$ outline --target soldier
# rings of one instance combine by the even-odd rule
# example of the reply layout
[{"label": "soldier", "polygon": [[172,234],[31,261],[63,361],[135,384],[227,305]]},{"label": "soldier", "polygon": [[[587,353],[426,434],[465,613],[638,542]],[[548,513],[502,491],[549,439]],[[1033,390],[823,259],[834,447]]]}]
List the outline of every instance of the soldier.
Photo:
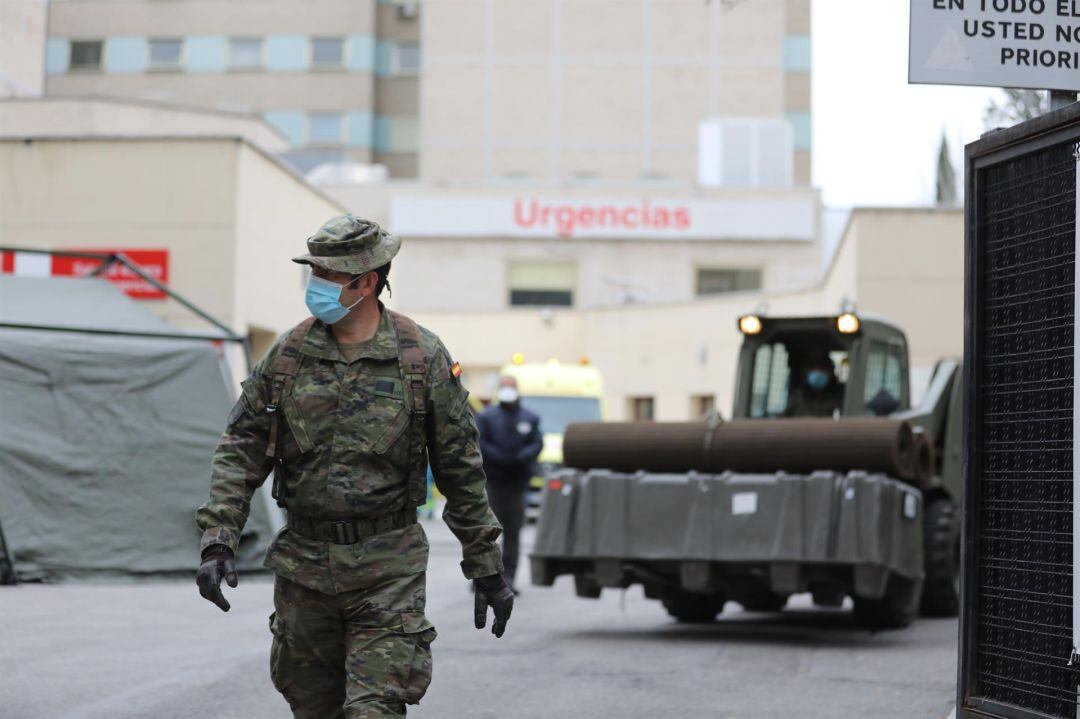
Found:
[{"label": "soldier", "polygon": [[427,463],[447,501],[444,519],[463,546],[462,570],[475,586],[474,626],[484,628],[488,606],[494,610],[493,634],[502,636],[512,609],[513,595],[503,576],[497,541],[501,530],[488,504],[476,429],[459,376],[460,370],[436,335],[387,308],[378,300],[401,242],[374,223],[349,215],[332,219],[307,241],[308,253],[292,261],[312,266],[305,299],[313,315],[277,340],[246,381],[213,458],[209,500],[196,511],[203,559],[196,578],[202,597],[229,611],[219,583],[237,586],[234,556],[255,490],[274,469],[273,495],[287,511],[287,523],[268,547],[265,566],[275,573],[271,678],[298,719],[405,717],[407,704],[419,703],[431,679],[431,643],[437,633],[424,614],[428,541],[416,518],[416,507],[425,501]]},{"label": "soldier", "polygon": [[842,409],[843,399],[843,387],[837,380],[833,363],[826,353],[815,353],[807,359],[801,381],[791,392],[783,416],[788,417],[833,417],[835,411]]}]

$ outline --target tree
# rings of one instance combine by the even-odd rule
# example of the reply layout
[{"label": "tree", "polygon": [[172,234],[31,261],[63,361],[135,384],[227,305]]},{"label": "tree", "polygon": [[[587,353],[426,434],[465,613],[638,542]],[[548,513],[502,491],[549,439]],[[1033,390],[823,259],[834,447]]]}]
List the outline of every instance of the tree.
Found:
[{"label": "tree", "polygon": [[984,127],[988,130],[1000,127],[1009,127],[1044,114],[1045,92],[1037,90],[1008,88],[1003,88],[1005,96],[1000,102],[992,99],[984,110]]},{"label": "tree", "polygon": [[936,204],[940,206],[956,206],[958,202],[957,179],[950,155],[947,140],[943,129],[938,155],[937,164],[936,197]]}]

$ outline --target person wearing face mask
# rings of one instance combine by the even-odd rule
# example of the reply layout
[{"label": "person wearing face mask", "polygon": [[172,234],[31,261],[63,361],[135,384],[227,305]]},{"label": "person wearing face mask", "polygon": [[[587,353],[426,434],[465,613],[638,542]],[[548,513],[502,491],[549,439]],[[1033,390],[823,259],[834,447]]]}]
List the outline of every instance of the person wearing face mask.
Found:
[{"label": "person wearing face mask", "polygon": [[784,417],[833,417],[835,411],[842,410],[843,398],[843,388],[837,380],[833,364],[827,355],[817,353],[808,360],[801,378],[801,383],[796,386],[790,394],[787,406],[783,413]]},{"label": "person wearing face mask", "polygon": [[505,376],[500,381],[496,395],[497,403],[484,409],[477,420],[488,491],[492,507],[503,528],[502,557],[506,579],[517,594],[515,576],[520,554],[519,536],[525,519],[525,507],[529,482],[533,474],[533,465],[542,450],[543,443],[539,417],[521,405],[517,382],[513,377]]},{"label": "person wearing face mask", "polygon": [[220,583],[238,586],[234,558],[255,491],[273,470],[273,495],[287,511],[287,525],[271,540],[264,565],[275,574],[270,676],[298,718],[369,719],[406,716],[406,705],[420,702],[432,677],[431,643],[437,635],[424,613],[428,543],[415,509],[425,501],[427,466],[447,501],[444,519],[463,546],[462,572],[475,586],[474,621],[477,628],[485,626],[489,607],[494,610],[493,633],[502,637],[513,606],[513,593],[503,577],[498,539],[501,528],[489,505],[477,432],[457,365],[436,335],[386,307],[379,299],[401,241],[373,222],[349,215],[331,219],[307,241],[308,253],[292,260],[312,268],[305,299],[312,316],[281,337],[253,369],[230,416],[212,462],[209,499],[196,511],[196,523],[202,531],[199,593],[224,611],[230,610]]}]

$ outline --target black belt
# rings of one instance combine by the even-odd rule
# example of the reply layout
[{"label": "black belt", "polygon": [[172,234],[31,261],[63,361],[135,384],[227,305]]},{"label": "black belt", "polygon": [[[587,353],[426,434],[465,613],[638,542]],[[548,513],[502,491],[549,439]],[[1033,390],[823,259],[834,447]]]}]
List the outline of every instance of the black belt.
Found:
[{"label": "black belt", "polygon": [[342,545],[353,544],[369,537],[404,528],[417,523],[417,514],[414,507],[378,517],[349,520],[325,520],[295,515],[291,512],[288,513],[287,526],[298,534],[308,538]]}]

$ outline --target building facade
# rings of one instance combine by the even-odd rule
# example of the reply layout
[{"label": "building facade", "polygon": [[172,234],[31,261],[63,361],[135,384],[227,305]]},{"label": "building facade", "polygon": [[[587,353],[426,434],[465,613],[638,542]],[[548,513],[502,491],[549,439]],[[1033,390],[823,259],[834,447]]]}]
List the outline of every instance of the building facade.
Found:
[{"label": "building facade", "polygon": [[753,307],[761,293],[815,286],[824,272],[819,194],[811,187],[810,0],[428,0],[421,7],[419,178],[376,185],[326,184],[327,192],[355,212],[381,221],[403,238],[405,247],[392,272],[395,306],[407,312],[459,319],[471,330],[466,379],[479,394],[488,396],[499,367],[518,351],[538,360],[578,361],[592,344],[583,337],[585,313],[646,308],[672,308],[729,295]]},{"label": "building facade", "polygon": [[[461,365],[470,390],[483,397],[491,396],[500,366],[518,351],[529,361],[587,362],[601,371],[608,420],[650,419],[680,422],[701,417],[704,409],[715,408],[725,417],[731,417],[738,353],[742,338],[737,328],[738,316],[755,312],[771,316],[836,316],[843,307],[854,307],[858,313],[888,318],[906,331],[910,358],[910,382],[913,404],[920,401],[938,358],[963,356],[964,299],[963,212],[959,209],[911,208],[855,209],[827,268],[811,285],[800,288],[714,295],[681,302],[615,305],[562,312],[537,308],[476,312],[430,308],[409,313],[422,323],[436,329]],[[459,275],[448,272],[437,285],[444,294],[452,295],[463,286]],[[414,248],[406,242],[400,256],[404,262]]]},{"label": "building facade", "polygon": [[100,96],[158,101],[193,107],[246,112],[261,116],[284,136],[289,146],[282,156],[304,173],[327,163],[383,164],[392,176],[415,176],[417,168],[419,43],[418,2],[377,0],[189,0],[162,2],[155,0],[58,0],[49,3],[45,52],[45,93],[49,96],[83,97]]},{"label": "building facade", "polygon": [[428,0],[422,7],[421,177],[434,182],[489,181],[561,181],[695,184],[699,177],[699,124],[711,119],[705,144],[715,144],[706,181],[726,185],[809,185],[811,160],[810,41],[810,0]]},{"label": "building facade", "polygon": [[[0,174],[0,246],[34,249],[124,253],[190,301],[250,341],[255,359],[282,333],[304,318],[305,269],[289,261],[304,250],[304,239],[343,208],[310,185],[276,156],[287,147],[281,138],[256,118],[213,111],[175,111],[145,102],[61,99],[0,101],[0,161],[7,170]],[[122,273],[108,276],[137,300],[178,327],[205,331],[209,325],[183,306]],[[94,270],[94,265],[40,255],[0,252],[0,271],[28,275],[80,276]],[[241,357],[231,357],[238,379],[245,373]]]},{"label": "building facade", "polygon": [[[49,4],[44,60],[46,98],[111,97],[259,116],[281,136],[277,153],[319,187],[334,205],[380,221],[405,240],[391,276],[393,306],[432,324],[463,362],[467,384],[483,398],[489,395],[500,367],[519,351],[531,360],[592,361],[604,372],[612,417],[636,416],[643,405],[657,418],[683,419],[712,404],[723,405],[728,378],[712,337],[730,327],[730,308],[749,309],[780,296],[817,297],[824,266],[819,193],[811,187],[810,0],[315,0],[57,0]],[[228,312],[260,341],[278,325]],[[347,170],[374,163],[389,167],[389,180]],[[255,286],[249,267],[238,267],[235,282]],[[291,222],[297,242],[308,231]]]}]

